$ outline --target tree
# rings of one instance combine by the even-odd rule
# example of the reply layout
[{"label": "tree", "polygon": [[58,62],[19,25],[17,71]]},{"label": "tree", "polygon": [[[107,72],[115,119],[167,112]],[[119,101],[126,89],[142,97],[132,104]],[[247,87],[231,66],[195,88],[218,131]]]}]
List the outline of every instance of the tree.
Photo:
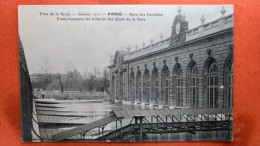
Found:
[{"label": "tree", "polygon": [[40,64],[42,72],[45,72],[45,89],[47,89],[47,87],[50,82],[48,74],[49,62],[49,58],[45,56],[41,59],[41,66]]},{"label": "tree", "polygon": [[64,90],[62,81],[61,76],[58,71],[58,77],[59,81],[62,94],[63,94],[63,92]]},{"label": "tree", "polygon": [[107,92],[109,85],[109,73],[107,69],[105,68],[104,67],[102,74],[100,74],[102,75],[98,74],[100,79],[101,87],[101,89],[100,89],[103,93],[104,91]]},{"label": "tree", "polygon": [[96,69],[95,68],[93,72],[88,72],[87,82],[87,86],[88,88],[91,92],[95,89],[96,89],[97,84],[96,80],[97,82],[97,74],[98,74]]}]

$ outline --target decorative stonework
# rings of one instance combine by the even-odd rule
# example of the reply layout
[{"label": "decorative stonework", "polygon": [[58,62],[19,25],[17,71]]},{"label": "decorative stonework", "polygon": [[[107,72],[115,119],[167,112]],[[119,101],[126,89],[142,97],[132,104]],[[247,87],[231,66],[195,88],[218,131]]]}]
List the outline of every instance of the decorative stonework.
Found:
[{"label": "decorative stonework", "polygon": [[166,65],[166,60],[163,60],[164,65]]},{"label": "decorative stonework", "polygon": [[[136,76],[146,77],[146,73],[149,72],[153,76],[149,79],[150,83],[150,91],[149,91],[151,99],[155,93],[152,88],[155,79],[157,79],[158,89],[158,104],[161,104],[162,94],[163,89],[162,82],[163,81],[162,74],[170,77],[169,88],[169,99],[173,99],[168,103],[174,105],[176,101],[177,88],[176,84],[178,79],[183,81],[182,86],[186,93],[183,90],[183,102],[181,106],[185,107],[189,107],[191,103],[190,97],[191,78],[198,77],[198,83],[196,80],[196,88],[198,88],[198,100],[199,102],[197,106],[200,108],[207,108],[207,80],[208,75],[209,77],[208,69],[212,63],[224,63],[228,57],[233,57],[233,33],[231,33],[233,25],[233,14],[222,17],[214,21],[210,22],[205,21],[205,17],[203,15],[197,19],[202,22],[199,26],[185,31],[181,33],[179,25],[182,26],[185,21],[185,16],[181,12],[176,17],[181,20],[175,22],[178,23],[178,27],[173,22],[172,30],[173,37],[183,34],[187,35],[185,44],[175,42],[174,46],[170,45],[172,37],[162,40],[162,34],[160,37],[158,42],[154,42],[146,41],[147,45],[146,48],[144,43],[139,45],[144,46],[137,50],[129,53],[124,56],[125,66],[129,65],[132,72],[128,71],[132,74],[126,74],[126,78],[131,80],[130,76],[136,74]],[[216,64],[219,70],[218,79],[219,85],[223,85],[223,73],[221,72],[223,69],[223,65]],[[220,94],[218,100],[218,104],[222,107],[224,96],[224,94]],[[136,87],[136,80],[133,85],[128,82],[128,86],[131,91]],[[139,78],[141,89],[141,93],[146,85],[142,83],[144,80]],[[220,31],[224,31],[225,35],[219,34]],[[134,90],[135,100],[137,99],[137,95]],[[176,32],[176,28],[178,28],[178,33],[173,33]],[[192,70],[195,65],[197,69]],[[179,68],[180,71],[177,78],[177,75]],[[141,94],[139,98],[144,98]],[[167,65],[165,64],[167,59]]]},{"label": "decorative stonework", "polygon": [[179,6],[177,11],[179,16],[180,15],[181,15],[182,10],[180,6]]},{"label": "decorative stonework", "polygon": [[127,48],[127,52],[131,52],[131,47],[129,45]]},{"label": "decorative stonework", "polygon": [[178,57],[175,57],[175,60],[177,64],[178,62]]},{"label": "decorative stonework", "polygon": [[178,15],[176,15],[172,26],[172,32],[170,40],[170,44],[168,45],[173,46],[174,46],[178,44],[180,44],[184,42],[185,42],[186,38],[186,32],[188,29],[188,21],[186,21],[185,15],[183,12],[183,16],[181,13],[182,11],[180,7],[179,7],[177,11],[178,13]]},{"label": "decorative stonework", "polygon": [[228,49],[229,47],[229,52],[230,54],[233,53],[233,44],[229,45]]},{"label": "decorative stonework", "polygon": [[200,20],[203,25],[205,21],[205,18],[203,14]]},{"label": "decorative stonework", "polygon": [[221,12],[222,16],[223,18],[226,12],[225,7],[223,6],[220,12]]},{"label": "decorative stonework", "polygon": [[163,34],[161,32],[160,36],[160,40],[163,40]]},{"label": "decorative stonework", "polygon": [[156,62],[153,62],[153,66],[155,67],[156,66]]},{"label": "decorative stonework", "polygon": [[193,53],[190,53],[189,56],[190,60],[193,60]]},{"label": "decorative stonework", "polygon": [[212,50],[210,49],[207,50],[208,57],[211,57],[212,55]]},{"label": "decorative stonework", "polygon": [[142,46],[145,47],[145,42],[143,40]]},{"label": "decorative stonework", "polygon": [[150,40],[151,45],[152,44],[153,44],[154,41],[152,37]]}]

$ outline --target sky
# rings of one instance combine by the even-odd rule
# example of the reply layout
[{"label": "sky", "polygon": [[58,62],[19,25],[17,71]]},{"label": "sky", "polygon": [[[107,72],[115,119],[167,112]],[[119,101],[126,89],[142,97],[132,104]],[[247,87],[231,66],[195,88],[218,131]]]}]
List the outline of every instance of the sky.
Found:
[{"label": "sky", "polygon": [[[44,6],[19,6],[18,13],[19,33],[25,53],[28,67],[30,74],[35,73],[44,73],[46,66],[49,73],[65,73],[69,70],[77,69],[80,73],[84,73],[86,69],[91,70],[94,68],[101,70],[109,65],[110,56],[114,54],[116,50],[125,50],[129,45],[134,51],[136,44],[140,49],[144,41],[146,45],[150,44],[151,37],[156,42],[160,40],[161,33],[165,39],[171,36],[171,27],[173,23],[174,17],[178,14],[177,10],[179,6],[173,5],[117,5],[99,6],[95,5],[87,6]],[[204,15],[205,19],[205,23],[212,21],[221,17],[221,13],[222,5],[211,5],[197,6],[181,5],[181,13],[185,13],[186,19],[189,23],[189,30],[201,24],[201,16]],[[127,15],[109,17],[114,18],[128,17],[133,18],[141,17],[146,21],[67,21],[57,20],[57,17],[64,18],[84,18],[89,16],[76,16],[80,13],[91,13],[93,18],[100,17],[107,18],[110,12],[120,12]],[[164,16],[149,16],[144,17],[138,16],[129,16],[131,12],[132,14],[149,13],[159,13]],[[233,13],[233,5],[225,5],[226,15]],[[61,13],[70,13],[72,16],[61,16]],[[100,13],[106,15],[97,16],[93,16],[94,13]],[[59,16],[51,16],[52,13],[58,12]],[[47,13],[49,15],[43,15]]]}]

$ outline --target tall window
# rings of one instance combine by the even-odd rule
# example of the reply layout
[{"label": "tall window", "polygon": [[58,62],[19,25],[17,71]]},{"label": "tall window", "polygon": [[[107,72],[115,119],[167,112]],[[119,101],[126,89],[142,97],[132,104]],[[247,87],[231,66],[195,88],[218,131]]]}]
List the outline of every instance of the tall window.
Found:
[{"label": "tall window", "polygon": [[224,85],[225,89],[224,87],[225,95],[224,93],[225,100],[224,98],[225,106],[226,107],[233,107],[233,54],[230,54],[227,59],[225,64],[224,71]]},{"label": "tall window", "polygon": [[140,70],[138,70],[136,78],[136,100],[139,102],[141,102],[141,83],[142,85],[141,78],[141,74]]},{"label": "tall window", "polygon": [[191,108],[198,108],[198,89],[199,91],[198,84],[198,73],[199,75],[198,69],[196,63],[192,68],[191,70],[189,80],[190,78],[190,98]]},{"label": "tall window", "polygon": [[233,62],[229,70],[228,77],[228,107],[233,107]]},{"label": "tall window", "polygon": [[135,83],[134,85],[135,79],[134,74],[135,73],[131,72],[130,79],[130,101],[135,101]]},{"label": "tall window", "polygon": [[120,93],[119,100],[122,100],[124,96],[124,76],[123,78],[124,74],[121,70],[120,75]]},{"label": "tall window", "polygon": [[177,72],[176,81],[176,91],[177,89],[176,96],[176,105],[179,106],[183,106],[183,73],[181,68],[180,66]]},{"label": "tall window", "polygon": [[218,106],[218,77],[217,72],[218,74],[218,69],[216,65],[216,63],[211,63],[213,64],[210,64],[208,72],[207,81],[208,100],[208,108],[217,108]]},{"label": "tall window", "polygon": [[143,101],[147,103],[149,103],[149,99],[150,93],[149,95],[150,87],[150,80],[149,71],[146,69],[143,76],[143,94],[144,100]]},{"label": "tall window", "polygon": [[156,68],[154,68],[152,72],[152,94],[153,94],[150,101],[152,103],[158,104],[159,102],[158,103],[159,99],[158,101],[160,95],[159,94],[159,87],[160,89],[159,84],[159,80],[158,69]]},{"label": "tall window", "polygon": [[164,66],[162,70],[162,80],[161,78],[162,82],[162,99],[161,103],[165,105],[168,105],[169,103],[169,95],[170,87],[169,89],[170,85],[169,86],[170,79],[169,74],[169,70],[167,66]]}]

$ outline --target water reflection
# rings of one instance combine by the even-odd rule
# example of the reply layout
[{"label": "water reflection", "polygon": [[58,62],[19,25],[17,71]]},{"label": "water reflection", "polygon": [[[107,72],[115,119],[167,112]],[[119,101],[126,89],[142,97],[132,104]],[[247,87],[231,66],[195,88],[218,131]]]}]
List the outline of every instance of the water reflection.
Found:
[{"label": "water reflection", "polygon": [[[56,110],[63,111],[69,111],[81,114],[87,117],[75,117],[68,120],[75,120],[82,123],[87,123],[95,121],[103,118],[109,116],[110,112],[114,110],[123,110],[146,109],[153,109],[149,107],[137,105],[129,105],[118,103],[114,103],[106,101],[89,101],[83,100],[85,101],[70,101],[72,102],[64,101],[59,101],[63,107]],[[143,141],[201,141],[218,140],[222,141],[225,140],[229,140],[231,133],[227,131],[214,131],[210,132],[196,132],[196,134],[188,133],[181,133],[159,134],[148,134],[144,135]],[[72,138],[96,139],[103,130],[96,128],[83,135],[81,134]],[[109,133],[119,127],[119,122],[113,122],[106,125],[103,131],[103,134]],[[123,119],[122,126],[126,126],[130,123],[131,119]],[[75,127],[67,127],[65,128],[57,127],[57,129],[62,131],[70,129]],[[132,141],[139,141],[138,137],[129,140]],[[148,116],[146,120],[151,121]]]}]

